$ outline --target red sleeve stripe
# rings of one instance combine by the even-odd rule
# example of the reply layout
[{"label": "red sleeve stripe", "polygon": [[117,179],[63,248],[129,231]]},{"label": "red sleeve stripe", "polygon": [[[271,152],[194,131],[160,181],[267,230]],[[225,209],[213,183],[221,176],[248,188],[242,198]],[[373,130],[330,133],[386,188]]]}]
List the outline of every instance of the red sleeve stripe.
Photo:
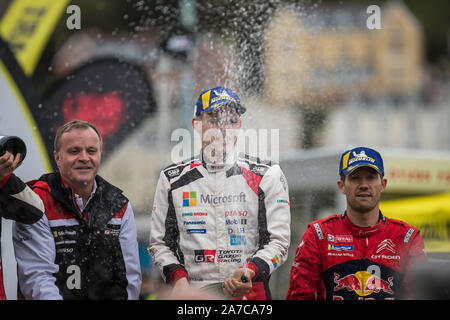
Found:
[{"label": "red sleeve stripe", "polygon": [[9,179],[11,175],[11,173],[9,174],[1,180],[0,181],[0,187],[3,187]]},{"label": "red sleeve stripe", "polygon": [[115,214],[113,218],[117,218],[122,219],[126,210],[128,206],[128,202],[127,205],[126,203],[124,207],[122,207],[122,209],[116,214]]},{"label": "red sleeve stripe", "polygon": [[240,167],[243,173],[242,174],[243,177],[248,185],[253,191],[257,196],[260,183],[262,179],[263,178],[259,176],[243,167]]}]

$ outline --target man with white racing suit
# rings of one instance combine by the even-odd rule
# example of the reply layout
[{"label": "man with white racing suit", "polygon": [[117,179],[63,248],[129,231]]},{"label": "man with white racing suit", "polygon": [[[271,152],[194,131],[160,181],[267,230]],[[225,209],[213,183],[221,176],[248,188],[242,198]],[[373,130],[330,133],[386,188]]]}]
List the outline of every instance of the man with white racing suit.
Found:
[{"label": "man with white racing suit", "polygon": [[240,116],[246,109],[241,105],[238,95],[223,86],[201,92],[195,107],[195,115],[191,123],[202,139],[202,151],[200,155],[179,163],[173,164],[161,171],[155,194],[151,222],[149,253],[160,270],[165,281],[177,288],[207,287],[216,286],[227,298],[270,299],[269,283],[270,274],[286,261],[290,239],[290,207],[287,182],[278,164],[245,155],[238,155],[236,150],[237,132],[242,126]]}]

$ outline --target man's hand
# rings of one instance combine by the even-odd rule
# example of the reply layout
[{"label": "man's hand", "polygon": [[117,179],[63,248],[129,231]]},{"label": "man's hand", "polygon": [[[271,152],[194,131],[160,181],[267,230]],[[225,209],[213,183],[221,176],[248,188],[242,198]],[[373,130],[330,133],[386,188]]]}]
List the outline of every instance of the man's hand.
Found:
[{"label": "man's hand", "polygon": [[183,277],[181,278],[175,282],[174,287],[174,291],[179,290],[188,289],[189,287],[189,282],[187,278],[185,277]]},{"label": "man's hand", "polygon": [[6,151],[3,156],[0,157],[0,181],[1,181],[21,165],[19,163],[20,159],[20,153],[17,153],[15,158],[9,151]]},{"label": "man's hand", "polygon": [[188,279],[185,276],[175,282],[174,287],[170,290],[168,294],[163,294],[161,299],[166,300],[205,300],[216,299],[215,296],[208,293],[197,288],[190,286]]},{"label": "man's hand", "polygon": [[[250,269],[238,268],[234,273],[228,280],[224,282],[223,287],[223,291],[226,296],[233,298],[239,298],[251,291],[252,286],[252,282],[251,280],[255,275],[254,271]],[[245,277],[247,280],[247,282],[242,282],[241,278],[244,274],[246,271]]]},{"label": "man's hand", "polygon": [[219,300],[224,298],[212,291],[206,290],[202,288],[196,288],[195,286],[191,286],[187,278],[183,277],[176,281],[173,288],[166,288],[161,290],[158,294],[160,300]]}]

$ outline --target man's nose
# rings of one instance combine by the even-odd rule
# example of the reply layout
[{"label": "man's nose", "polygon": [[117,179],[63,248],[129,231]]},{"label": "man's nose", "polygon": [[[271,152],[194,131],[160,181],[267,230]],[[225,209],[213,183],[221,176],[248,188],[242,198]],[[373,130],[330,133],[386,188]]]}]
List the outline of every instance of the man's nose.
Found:
[{"label": "man's nose", "polygon": [[369,184],[367,179],[363,178],[362,178],[360,182],[359,187],[361,189],[367,189],[369,188]]},{"label": "man's nose", "polygon": [[81,161],[85,162],[89,161],[89,155],[87,151],[81,151],[79,154],[78,160]]}]

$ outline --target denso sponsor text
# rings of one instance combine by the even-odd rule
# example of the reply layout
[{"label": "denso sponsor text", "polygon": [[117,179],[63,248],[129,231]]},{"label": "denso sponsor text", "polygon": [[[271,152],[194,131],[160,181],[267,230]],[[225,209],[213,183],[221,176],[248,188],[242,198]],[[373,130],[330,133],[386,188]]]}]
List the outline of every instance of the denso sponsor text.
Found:
[{"label": "denso sponsor text", "polygon": [[226,210],[225,213],[225,217],[229,217],[246,216],[248,215],[248,211],[246,210]]},{"label": "denso sponsor text", "polygon": [[246,202],[246,196],[244,192],[239,193],[241,194],[231,195],[218,195],[220,196],[214,195],[206,195],[200,194],[200,199],[201,203],[211,204],[214,205],[230,203],[241,202]]}]

